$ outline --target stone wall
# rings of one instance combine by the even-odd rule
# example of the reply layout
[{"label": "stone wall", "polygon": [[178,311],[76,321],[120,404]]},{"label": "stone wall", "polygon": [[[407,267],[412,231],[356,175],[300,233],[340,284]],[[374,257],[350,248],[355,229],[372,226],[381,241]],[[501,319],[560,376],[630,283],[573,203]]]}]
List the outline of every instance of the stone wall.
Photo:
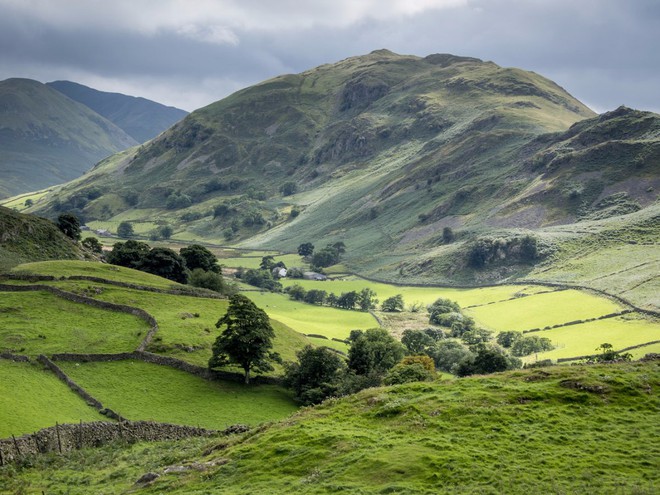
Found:
[{"label": "stone wall", "polygon": [[[34,454],[53,452],[61,453],[83,448],[100,446],[115,441],[124,441],[130,443],[140,441],[153,441],[176,440],[192,437],[207,436],[217,433],[216,431],[194,427],[144,421],[126,422],[98,422],[56,425],[18,438],[0,439],[0,465],[4,465]],[[238,428],[234,427],[226,429],[226,432],[245,431],[246,427]]]}]

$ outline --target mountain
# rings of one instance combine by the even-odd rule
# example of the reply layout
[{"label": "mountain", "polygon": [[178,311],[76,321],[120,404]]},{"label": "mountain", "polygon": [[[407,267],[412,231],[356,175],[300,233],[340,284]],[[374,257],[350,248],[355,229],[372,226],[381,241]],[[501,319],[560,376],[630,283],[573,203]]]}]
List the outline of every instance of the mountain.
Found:
[{"label": "mountain", "polygon": [[8,79],[0,83],[0,198],[64,182],[80,176],[102,158],[137,144],[135,140],[113,124],[85,106],[70,99],[59,92],[39,82],[26,79]]},{"label": "mountain", "polygon": [[[194,112],[148,144],[99,163],[84,179],[72,182],[52,196],[41,211],[50,215],[75,207],[87,222],[131,219],[137,222],[166,222],[174,227],[175,237],[291,251],[305,241],[319,246],[342,240],[348,247],[345,263],[354,271],[382,279],[440,283],[483,283],[527,276],[549,259],[572,259],[582,241],[599,250],[597,239],[606,229],[619,244],[638,243],[642,256],[651,255],[656,226],[659,177],[660,115],[623,108],[598,116],[559,86],[538,74],[472,58],[438,53],[422,58],[381,50],[296,74],[283,75],[245,89]],[[86,202],[88,188],[104,190],[104,196]],[[640,232],[638,239],[622,232]],[[594,278],[585,268],[584,279]]]},{"label": "mountain", "polygon": [[189,112],[173,107],[164,105],[144,98],[128,96],[123,94],[99,91],[77,83],[68,81],[55,81],[46,84],[51,88],[55,89],[73,100],[85,105],[115,124],[139,143],[145,142],[153,138],[186,116]]},{"label": "mountain", "polygon": [[0,206],[0,272],[21,263],[59,259],[81,259],[83,255],[79,247],[61,232],[54,223],[48,220],[31,215],[18,213],[10,209]]}]

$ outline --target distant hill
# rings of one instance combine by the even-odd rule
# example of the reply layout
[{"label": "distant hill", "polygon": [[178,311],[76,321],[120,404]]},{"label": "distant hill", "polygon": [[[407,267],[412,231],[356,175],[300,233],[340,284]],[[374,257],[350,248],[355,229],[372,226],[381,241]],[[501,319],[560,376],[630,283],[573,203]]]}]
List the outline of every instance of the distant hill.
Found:
[{"label": "distant hill", "polygon": [[55,81],[46,84],[74,100],[85,105],[112,122],[133,138],[137,142],[141,143],[150,140],[186,116],[188,112],[177,108],[164,105],[144,98],[129,96],[123,94],[99,91],[77,83],[68,81]]},{"label": "distant hill", "polygon": [[8,79],[0,83],[0,198],[65,182],[80,176],[102,158],[137,144],[135,140],[119,128],[87,107],[70,99],[59,92],[39,82],[27,79]]},{"label": "distant hill", "polygon": [[50,260],[65,259],[79,259],[83,257],[80,248],[60,231],[53,222],[32,215],[18,213],[4,207],[0,206],[0,272],[21,263]]},{"label": "distant hill", "polygon": [[[582,249],[592,253],[608,243],[618,257],[611,269],[614,274],[628,251],[615,247],[636,242],[637,256],[652,259],[660,181],[660,115],[623,108],[599,116],[553,82],[537,74],[468,57],[436,54],[421,58],[380,50],[299,73],[280,76],[240,91],[191,114],[145,146],[101,161],[83,180],[74,181],[42,203],[40,211],[51,216],[75,206],[86,222],[117,222],[128,218],[151,226],[155,221],[171,224],[178,239],[194,239],[293,252],[304,241],[320,246],[342,240],[348,247],[344,262],[354,272],[391,281],[478,284],[527,276],[542,263],[560,259],[567,268]],[[630,269],[630,286],[618,279],[615,285],[635,292],[656,282],[640,282],[649,266]],[[566,271],[561,280],[575,282],[599,279],[587,265],[579,277]],[[525,235],[536,246],[525,255],[520,245]],[[89,188],[101,189],[105,194],[87,202]],[[443,238],[444,229],[451,229],[451,237]]]}]

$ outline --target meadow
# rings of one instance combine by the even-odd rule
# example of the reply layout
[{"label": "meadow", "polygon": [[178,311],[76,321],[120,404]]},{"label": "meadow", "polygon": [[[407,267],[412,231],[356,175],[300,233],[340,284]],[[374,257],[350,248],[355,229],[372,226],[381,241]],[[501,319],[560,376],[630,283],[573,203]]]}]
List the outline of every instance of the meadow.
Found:
[{"label": "meadow", "polygon": [[149,330],[150,326],[142,320],[129,314],[113,312],[66,300],[47,292],[2,292],[0,299],[0,350],[5,350],[20,354],[33,355],[66,352],[108,353],[129,352],[136,348]]},{"label": "meadow", "polygon": [[76,423],[80,421],[97,421],[105,419],[89,406],[51,373],[43,369],[41,365],[30,363],[16,362],[0,359],[0,437],[18,436],[52,426],[56,423]]},{"label": "meadow", "polygon": [[295,411],[296,405],[285,389],[272,385],[252,385],[247,387],[240,383],[227,381],[209,381],[172,368],[136,361],[116,361],[118,362],[90,363],[60,362],[59,366],[73,379],[107,407],[132,420],[147,420],[204,427],[211,429],[222,429],[237,423],[252,425],[283,418]]}]

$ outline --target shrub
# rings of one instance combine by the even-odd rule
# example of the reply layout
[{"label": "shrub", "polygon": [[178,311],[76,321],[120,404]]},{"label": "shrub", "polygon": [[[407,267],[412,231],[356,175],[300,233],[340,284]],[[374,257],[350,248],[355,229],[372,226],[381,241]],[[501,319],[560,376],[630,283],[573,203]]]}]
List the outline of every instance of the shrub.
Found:
[{"label": "shrub", "polygon": [[390,370],[388,372],[382,382],[386,385],[390,385],[407,383],[421,381],[429,381],[433,379],[434,373],[426,369],[422,364],[418,363],[405,364],[399,363]]}]

